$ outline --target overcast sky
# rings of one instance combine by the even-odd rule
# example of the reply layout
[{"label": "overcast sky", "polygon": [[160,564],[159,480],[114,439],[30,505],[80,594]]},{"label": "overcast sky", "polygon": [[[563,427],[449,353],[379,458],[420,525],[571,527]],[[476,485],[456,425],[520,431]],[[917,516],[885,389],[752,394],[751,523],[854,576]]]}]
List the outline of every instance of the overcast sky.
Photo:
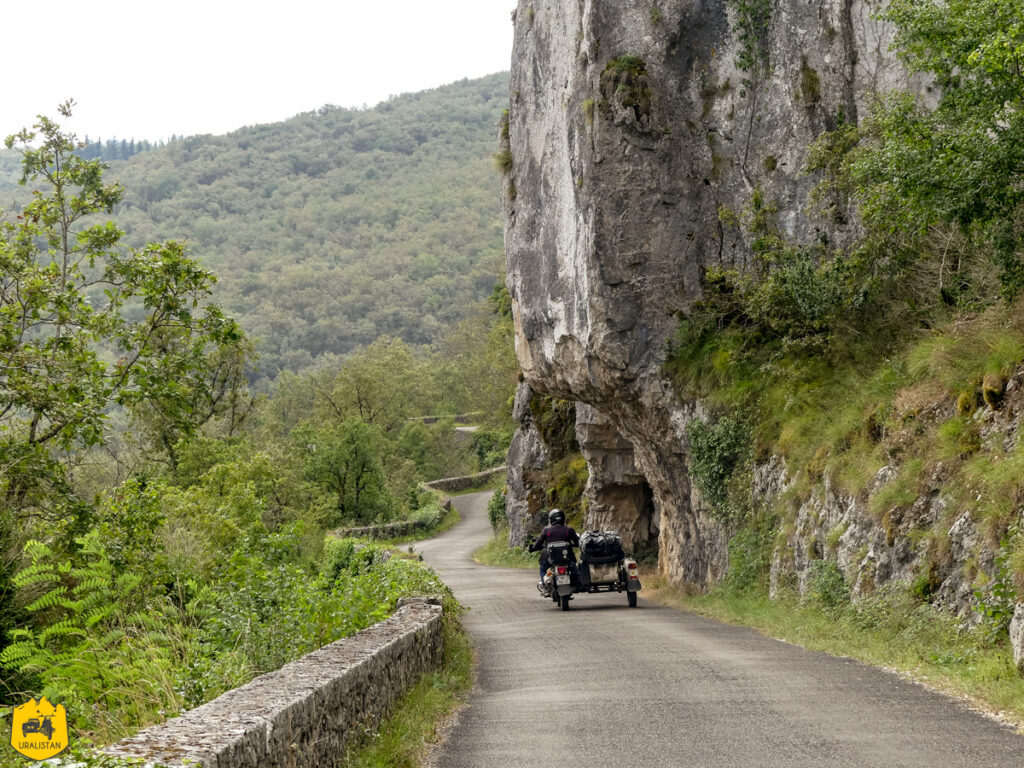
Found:
[{"label": "overcast sky", "polygon": [[82,138],[161,139],[176,134],[225,133],[246,125],[278,121],[329,103],[347,107],[372,106],[394,94],[416,91],[510,69],[513,0],[247,0],[176,0],[167,4],[134,0],[49,1],[21,7],[16,19],[8,8],[3,38],[4,84],[0,104],[0,139],[31,123],[39,112],[57,118],[56,105],[72,97],[78,104],[67,126]]}]

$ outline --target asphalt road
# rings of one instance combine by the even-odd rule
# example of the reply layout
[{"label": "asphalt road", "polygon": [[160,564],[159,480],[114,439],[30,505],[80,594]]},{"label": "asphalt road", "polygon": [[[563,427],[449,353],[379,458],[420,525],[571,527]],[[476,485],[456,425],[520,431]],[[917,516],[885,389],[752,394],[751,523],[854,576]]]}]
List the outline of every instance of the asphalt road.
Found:
[{"label": "asphalt road", "polygon": [[470,610],[465,620],[478,652],[478,680],[467,705],[431,758],[431,768],[586,768],[735,767],[968,768],[1024,767],[1024,738],[950,699],[858,662],[809,651],[735,627],[640,600],[638,608],[628,609],[625,594],[577,595],[566,613],[536,592],[537,572],[490,568],[474,564],[470,554],[490,536],[485,509],[487,492],[454,499],[464,521],[438,538],[416,546]]}]

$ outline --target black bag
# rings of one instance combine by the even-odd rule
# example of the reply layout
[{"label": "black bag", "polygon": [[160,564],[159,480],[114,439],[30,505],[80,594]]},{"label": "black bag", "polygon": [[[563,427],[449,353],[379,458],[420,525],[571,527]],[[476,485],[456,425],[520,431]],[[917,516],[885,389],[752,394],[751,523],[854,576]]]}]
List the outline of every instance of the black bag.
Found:
[{"label": "black bag", "polygon": [[615,531],[586,531],[580,539],[582,552],[581,559],[585,562],[595,564],[604,564],[621,561],[625,556],[620,536]]},{"label": "black bag", "polygon": [[546,548],[549,564],[554,566],[563,565],[570,565],[575,562],[572,547],[568,542],[561,541],[547,542]]}]

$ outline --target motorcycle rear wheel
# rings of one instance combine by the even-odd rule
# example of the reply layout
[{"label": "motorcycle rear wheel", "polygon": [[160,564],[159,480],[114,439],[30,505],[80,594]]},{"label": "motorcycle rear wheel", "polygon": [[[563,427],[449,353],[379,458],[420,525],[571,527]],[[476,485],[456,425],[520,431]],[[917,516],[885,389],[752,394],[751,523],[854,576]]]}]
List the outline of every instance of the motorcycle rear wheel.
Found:
[{"label": "motorcycle rear wheel", "polygon": [[570,610],[569,602],[570,600],[570,595],[562,595],[560,598],[561,611],[566,611]]}]

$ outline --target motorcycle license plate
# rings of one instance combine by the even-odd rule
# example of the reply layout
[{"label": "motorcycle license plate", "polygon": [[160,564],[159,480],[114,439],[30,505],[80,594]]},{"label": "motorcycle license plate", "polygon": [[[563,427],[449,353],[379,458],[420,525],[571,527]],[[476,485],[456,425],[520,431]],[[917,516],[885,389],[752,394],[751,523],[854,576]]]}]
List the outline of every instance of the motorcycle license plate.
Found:
[{"label": "motorcycle license plate", "polygon": [[570,584],[570,575],[556,575],[556,584],[561,585]]}]

